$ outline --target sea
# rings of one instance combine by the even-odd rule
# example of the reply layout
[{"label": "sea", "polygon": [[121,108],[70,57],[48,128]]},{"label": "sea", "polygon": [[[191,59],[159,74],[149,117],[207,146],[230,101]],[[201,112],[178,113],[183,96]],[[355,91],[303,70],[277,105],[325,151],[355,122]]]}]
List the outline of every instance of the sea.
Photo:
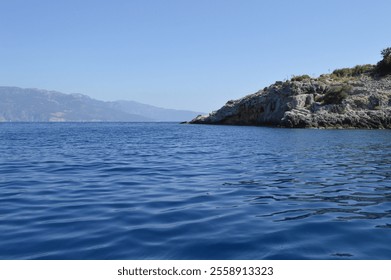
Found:
[{"label": "sea", "polygon": [[264,127],[193,125],[173,123],[0,123],[0,259],[54,259],[73,260],[96,259],[137,260],[153,259],[174,260],[241,259],[245,260],[288,259],[391,259],[391,130],[340,130],[288,129]]}]

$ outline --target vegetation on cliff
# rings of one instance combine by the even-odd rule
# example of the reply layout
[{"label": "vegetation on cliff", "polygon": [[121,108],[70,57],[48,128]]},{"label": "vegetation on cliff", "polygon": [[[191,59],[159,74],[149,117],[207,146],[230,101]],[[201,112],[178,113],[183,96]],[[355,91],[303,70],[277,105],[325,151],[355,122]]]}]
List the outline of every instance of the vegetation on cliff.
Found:
[{"label": "vegetation on cliff", "polygon": [[[349,68],[343,68],[334,70],[331,74],[327,75],[321,75],[320,78],[327,77],[333,79],[338,79],[360,77],[358,76],[365,75],[370,76],[376,78],[380,78],[391,74],[391,46],[390,48],[386,48],[381,51],[381,55],[384,58],[375,65],[369,64],[361,65],[357,65],[353,67]],[[294,76],[291,79],[291,81],[302,81],[307,79],[311,79],[311,76],[304,74],[306,75]]]},{"label": "vegetation on cliff", "polygon": [[342,101],[346,99],[351,91],[352,87],[348,85],[340,85],[342,86],[337,86],[331,87],[327,90],[322,99],[323,105],[334,104],[342,104]]},{"label": "vegetation on cliff", "polygon": [[391,49],[390,47],[385,49],[381,52],[383,59],[377,63],[376,68],[376,73],[380,75],[380,76],[384,76],[390,74],[391,72]]}]

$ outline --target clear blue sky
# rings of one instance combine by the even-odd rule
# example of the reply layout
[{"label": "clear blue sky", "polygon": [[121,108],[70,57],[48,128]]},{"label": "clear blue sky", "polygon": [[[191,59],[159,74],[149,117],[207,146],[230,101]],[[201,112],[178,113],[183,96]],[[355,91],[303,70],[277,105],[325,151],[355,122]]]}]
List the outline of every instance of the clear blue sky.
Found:
[{"label": "clear blue sky", "polygon": [[0,85],[40,88],[70,93],[82,93],[101,100],[127,99],[169,108],[188,109],[206,112],[217,109],[230,99],[235,99],[256,91],[278,80],[289,78],[294,74],[318,75],[337,68],[377,62],[381,58],[380,51],[386,47],[391,47],[391,1],[387,0],[323,0],[159,0],[0,0]]}]

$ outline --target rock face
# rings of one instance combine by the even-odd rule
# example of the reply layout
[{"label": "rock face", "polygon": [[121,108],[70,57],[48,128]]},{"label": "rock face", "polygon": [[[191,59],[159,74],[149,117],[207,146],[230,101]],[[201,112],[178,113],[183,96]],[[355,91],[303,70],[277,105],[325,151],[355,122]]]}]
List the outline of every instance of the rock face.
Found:
[{"label": "rock face", "polygon": [[356,77],[336,77],[332,75],[323,75],[318,78],[310,78],[294,79],[284,82],[277,82],[270,86],[253,94],[244,97],[238,100],[229,101],[220,109],[204,116],[199,115],[189,123],[200,124],[254,125],[266,125],[293,128],[359,128],[374,129],[391,128],[391,76],[380,78],[374,78],[369,75],[364,74]]}]

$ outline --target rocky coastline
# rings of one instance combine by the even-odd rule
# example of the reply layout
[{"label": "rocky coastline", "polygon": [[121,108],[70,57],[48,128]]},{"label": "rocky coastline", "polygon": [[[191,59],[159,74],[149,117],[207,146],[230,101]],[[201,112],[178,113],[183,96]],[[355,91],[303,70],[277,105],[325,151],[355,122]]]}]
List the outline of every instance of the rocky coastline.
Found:
[{"label": "rocky coastline", "polygon": [[294,77],[290,80],[277,82],[253,94],[248,95],[240,99],[228,101],[222,108],[207,115],[199,115],[188,123],[195,124],[247,125],[258,126],[272,126],[292,128],[349,128],[372,129],[391,129],[391,75],[376,75],[376,65],[363,65],[352,68],[339,69],[330,74],[322,75],[316,78],[312,78],[306,75]]}]

